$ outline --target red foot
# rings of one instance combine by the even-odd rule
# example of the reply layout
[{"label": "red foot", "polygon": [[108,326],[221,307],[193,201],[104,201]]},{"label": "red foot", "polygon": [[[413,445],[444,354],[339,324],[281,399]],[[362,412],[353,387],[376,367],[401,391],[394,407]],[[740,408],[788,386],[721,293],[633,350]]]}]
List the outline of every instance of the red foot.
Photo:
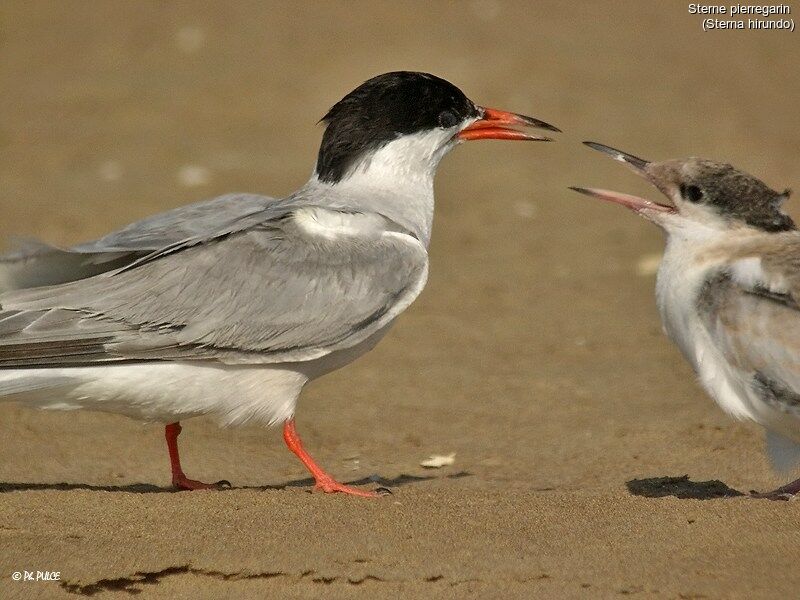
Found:
[{"label": "red foot", "polygon": [[213,484],[205,483],[197,480],[193,480],[188,478],[184,475],[180,476],[173,476],[173,486],[181,490],[192,490],[215,489],[220,489],[224,487],[230,487],[230,483],[224,480]]},{"label": "red foot", "polygon": [[791,500],[800,499],[800,479],[799,479],[780,487],[772,491],[760,493],[751,490],[750,495],[753,498],[775,500]]},{"label": "red foot", "polygon": [[177,439],[182,429],[179,423],[177,422],[165,425],[165,433],[171,465],[173,486],[181,490],[221,489],[227,487],[231,487],[230,482],[223,480],[213,484],[208,484],[200,481],[187,478],[182,469],[178,452]]},{"label": "red foot", "polygon": [[372,491],[362,490],[340,483],[329,477],[316,479],[314,489],[327,493],[341,493],[360,497],[373,498],[378,497],[382,494]]},{"label": "red foot", "polygon": [[313,476],[316,482],[314,488],[316,490],[320,490],[326,493],[342,493],[359,497],[374,498],[383,495],[372,491],[362,490],[339,483],[319,466],[314,461],[304,448],[300,439],[296,431],[294,420],[292,419],[284,422],[283,436],[288,448],[297,455]]}]

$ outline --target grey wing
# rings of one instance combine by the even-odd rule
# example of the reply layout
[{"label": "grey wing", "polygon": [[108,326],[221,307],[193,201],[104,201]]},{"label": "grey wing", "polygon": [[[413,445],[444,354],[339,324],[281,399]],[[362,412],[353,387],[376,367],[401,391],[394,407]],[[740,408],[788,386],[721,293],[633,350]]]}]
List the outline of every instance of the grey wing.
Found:
[{"label": "grey wing", "polygon": [[727,275],[720,277],[714,286],[708,286],[706,294],[700,305],[703,322],[729,364],[750,378],[751,388],[766,402],[778,410],[800,416],[800,317],[799,294],[793,294],[791,290],[779,289],[772,285],[767,272],[762,279],[739,281]]},{"label": "grey wing", "polygon": [[184,206],[143,219],[97,240],[65,249],[58,248],[34,241],[26,243],[12,253],[0,257],[0,292],[33,287],[59,284],[94,276],[121,267],[150,254],[175,245],[197,243],[248,225],[248,219],[261,214],[271,207],[277,207],[279,202],[272,198],[249,194],[230,194]]},{"label": "grey wing", "polygon": [[414,237],[396,232],[385,232],[369,239],[316,237],[302,231],[291,215],[143,263],[63,285],[15,291],[0,296],[0,367],[83,364],[128,360],[211,359],[227,362],[280,362],[308,360],[356,344],[378,331],[410,304],[423,287],[427,274],[427,251]]}]

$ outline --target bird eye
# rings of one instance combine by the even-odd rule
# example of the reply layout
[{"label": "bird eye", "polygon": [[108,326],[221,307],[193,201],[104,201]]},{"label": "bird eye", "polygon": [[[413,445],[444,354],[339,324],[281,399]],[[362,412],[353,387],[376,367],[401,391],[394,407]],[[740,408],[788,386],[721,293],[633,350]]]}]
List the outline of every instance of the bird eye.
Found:
[{"label": "bird eye", "polygon": [[702,199],[703,195],[703,191],[698,186],[694,185],[690,185],[680,184],[680,190],[681,196],[685,199],[693,203],[697,203]]},{"label": "bird eye", "polygon": [[444,110],[439,114],[438,119],[439,127],[446,129],[456,126],[460,120],[452,111],[448,110]]}]

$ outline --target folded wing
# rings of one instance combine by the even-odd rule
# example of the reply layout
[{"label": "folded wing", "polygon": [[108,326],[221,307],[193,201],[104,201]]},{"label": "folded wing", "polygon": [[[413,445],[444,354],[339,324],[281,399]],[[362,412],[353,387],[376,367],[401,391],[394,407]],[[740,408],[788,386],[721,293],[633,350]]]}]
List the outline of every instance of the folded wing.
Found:
[{"label": "folded wing", "polygon": [[779,410],[800,417],[800,287],[793,285],[791,279],[778,269],[772,268],[768,257],[764,259],[751,258],[731,264],[729,269],[720,273],[716,279],[701,296],[700,308],[704,323],[729,363],[751,378],[750,384],[763,400]]},{"label": "folded wing", "polygon": [[252,219],[262,219],[272,210],[280,210],[280,201],[267,197],[249,194],[229,194],[217,198],[184,206],[141,220],[95,241],[64,249],[33,241],[26,242],[14,252],[0,257],[0,292],[70,282],[116,269],[149,254],[177,244],[199,243],[229,231],[247,227]]},{"label": "folded wing", "polygon": [[[391,229],[382,217],[341,214],[341,219],[359,221],[358,227],[336,231],[309,228],[299,221],[297,210],[274,217],[191,244],[181,240],[172,246],[154,250],[115,269],[64,284],[11,291],[0,295],[0,367],[52,366],[140,360],[209,360],[263,363],[309,360],[358,343],[387,324],[419,294],[427,277],[427,253],[414,237]],[[94,249],[112,253],[150,244],[145,236],[119,243],[110,241]]]}]

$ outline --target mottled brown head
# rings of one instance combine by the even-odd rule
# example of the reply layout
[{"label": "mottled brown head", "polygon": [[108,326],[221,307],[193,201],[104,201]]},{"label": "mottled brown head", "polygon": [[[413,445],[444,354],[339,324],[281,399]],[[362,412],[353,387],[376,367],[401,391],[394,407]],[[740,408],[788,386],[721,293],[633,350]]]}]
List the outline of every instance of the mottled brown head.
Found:
[{"label": "mottled brown head", "polygon": [[629,195],[595,189],[573,188],[580,192],[624,205],[665,227],[680,220],[688,220],[713,227],[729,227],[748,226],[768,232],[780,232],[796,229],[794,222],[782,209],[783,202],[789,197],[789,190],[780,193],[773,190],[758,179],[727,164],[700,158],[677,159],[659,162],[651,162],[595,142],[586,142],[587,145],[625,164],[654,185],[671,200],[672,205],[659,204]]},{"label": "mottled brown head", "polygon": [[789,190],[779,193],[771,189],[760,180],[727,164],[694,157],[690,158],[649,163],[645,170],[651,182],[670,198],[682,212],[692,212],[694,207],[712,211],[726,221],[743,222],[750,226],[769,232],[777,232],[795,229],[793,221],[782,209],[782,205],[789,195]]}]

